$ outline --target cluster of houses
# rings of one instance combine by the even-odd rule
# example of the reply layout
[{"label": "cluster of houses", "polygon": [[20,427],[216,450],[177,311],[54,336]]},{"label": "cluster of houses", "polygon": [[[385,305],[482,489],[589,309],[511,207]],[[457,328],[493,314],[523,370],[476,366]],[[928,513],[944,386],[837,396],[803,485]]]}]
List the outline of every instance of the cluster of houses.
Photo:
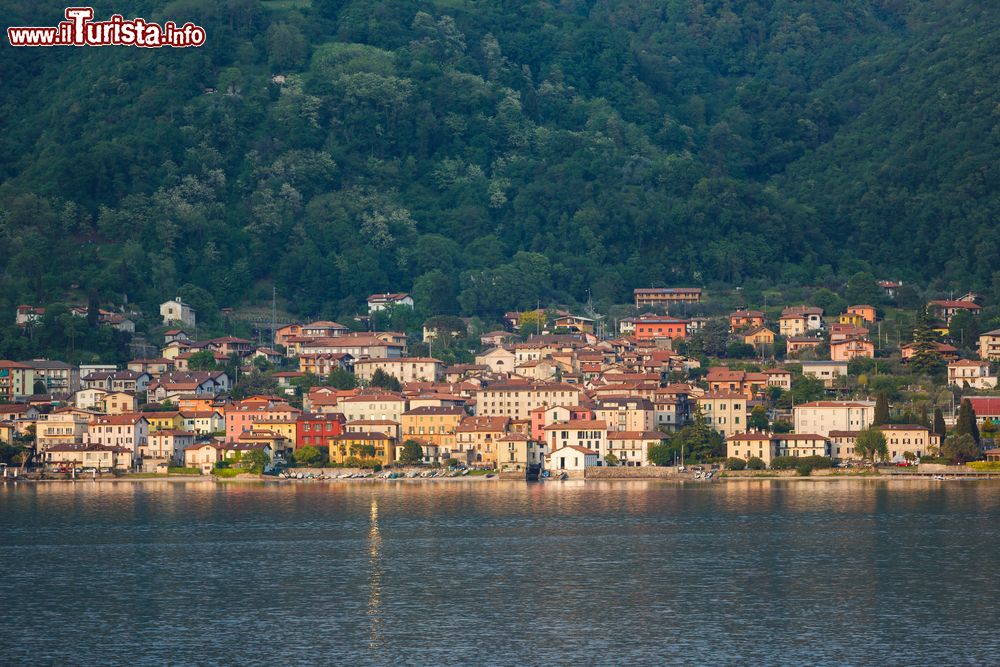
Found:
[{"label": "cluster of houses", "polygon": [[[184,466],[208,473],[221,463],[260,449],[272,459],[287,458],[305,446],[324,450],[332,463],[396,464],[410,440],[420,446],[420,458],[427,464],[451,462],[516,472],[542,468],[575,472],[606,465],[647,466],[649,449],[698,417],[725,438],[728,456],[771,462],[775,457],[820,455],[852,459],[856,435],[874,422],[874,401],[826,400],[796,405],[780,416],[794,425],[791,433],[758,432],[750,427],[750,414],[773,388],[790,390],[794,372],[779,365],[756,372],[715,367],[692,374],[701,363],[676,351],[674,344],[704,325],[704,319],[645,314],[622,321],[616,337],[601,336],[597,320],[556,310],[558,333],[521,332],[524,313],[508,313],[505,329],[480,334],[481,349],[472,363],[449,366],[436,358],[408,355],[406,334],[388,331],[359,333],[330,320],[277,327],[270,347],[232,336],[197,341],[182,327],[194,325],[195,312],[179,298],[164,303],[161,311],[166,327],[159,357],[134,359],[126,365],[73,365],[53,360],[0,361],[0,439],[34,436],[35,462],[55,471],[78,468],[155,471]],[[805,305],[785,308],[774,329],[760,310],[741,309],[729,314],[729,332],[755,346],[774,344],[776,334],[786,338],[790,354],[827,341],[831,359],[796,362],[803,372],[833,388],[853,358],[874,356],[868,328],[877,320],[876,308],[859,304],[830,319],[822,309]],[[225,371],[191,369],[192,356],[208,351],[218,362],[250,365],[257,357],[293,370],[274,372],[279,394],[232,399],[233,380]],[[980,337],[981,360],[955,359],[948,365],[948,381],[961,387],[996,388],[989,361],[1000,359],[999,329]],[[929,453],[941,443],[925,426],[883,425],[891,458]],[[697,288],[636,289],[636,307],[699,303],[702,293]],[[296,394],[295,379],[309,375],[324,377],[338,368],[354,374],[360,383],[354,390],[312,385],[297,408],[289,402]],[[395,305],[413,306],[408,294],[380,294],[369,297],[369,313]],[[973,398],[979,420],[1000,418],[1000,399]],[[398,392],[370,385],[378,372],[398,379]],[[973,301],[940,301],[943,318],[971,305]]]}]

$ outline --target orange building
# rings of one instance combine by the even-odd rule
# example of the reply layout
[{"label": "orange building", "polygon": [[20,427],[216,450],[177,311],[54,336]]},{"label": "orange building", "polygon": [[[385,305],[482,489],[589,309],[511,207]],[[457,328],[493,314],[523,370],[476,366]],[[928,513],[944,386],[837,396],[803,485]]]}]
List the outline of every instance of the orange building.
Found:
[{"label": "orange building", "polygon": [[765,320],[763,311],[740,309],[729,315],[730,332],[734,332],[741,329],[748,328],[754,328],[763,326]]},{"label": "orange building", "polygon": [[683,339],[687,336],[689,321],[682,319],[664,316],[641,317],[635,321],[635,337],[637,341],[648,341],[660,338]]},{"label": "orange building", "polygon": [[847,308],[847,313],[860,316],[865,322],[873,323],[876,321],[877,315],[875,307],[868,305],[854,305]]}]

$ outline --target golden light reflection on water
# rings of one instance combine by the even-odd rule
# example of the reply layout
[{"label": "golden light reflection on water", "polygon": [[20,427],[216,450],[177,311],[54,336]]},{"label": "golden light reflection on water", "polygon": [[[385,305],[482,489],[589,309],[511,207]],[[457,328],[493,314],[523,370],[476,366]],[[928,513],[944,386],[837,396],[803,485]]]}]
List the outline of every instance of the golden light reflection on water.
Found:
[{"label": "golden light reflection on water", "polygon": [[381,582],[383,571],[381,549],[382,540],[378,523],[378,503],[377,498],[373,496],[371,500],[370,519],[370,527],[368,537],[369,571],[369,596],[367,610],[370,625],[369,630],[369,648],[376,649],[383,647],[383,622]]}]

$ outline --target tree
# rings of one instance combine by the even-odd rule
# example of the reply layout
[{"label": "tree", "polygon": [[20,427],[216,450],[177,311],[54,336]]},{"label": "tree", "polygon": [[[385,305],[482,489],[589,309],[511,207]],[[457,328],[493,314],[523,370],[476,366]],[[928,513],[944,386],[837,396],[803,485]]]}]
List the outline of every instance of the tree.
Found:
[{"label": "tree", "polygon": [[675,448],[663,443],[651,445],[647,452],[647,460],[655,466],[666,466],[673,465],[677,451]]},{"label": "tree", "polygon": [[855,445],[855,452],[861,459],[871,459],[874,461],[883,460],[887,457],[888,453],[886,438],[880,429],[873,425],[859,432],[856,438]]},{"label": "tree", "polygon": [[747,469],[752,470],[764,470],[766,466],[765,462],[761,458],[757,457],[751,457],[746,464]]},{"label": "tree", "polygon": [[931,325],[931,319],[925,310],[920,316],[917,324],[912,331],[914,350],[908,363],[917,373],[932,374],[939,372],[943,367],[943,359],[937,347],[937,335]]},{"label": "tree", "polygon": [[726,469],[731,470],[737,471],[745,469],[747,465],[747,461],[741,458],[737,457],[730,457],[726,459],[725,464]]},{"label": "tree", "polygon": [[253,449],[243,452],[239,462],[240,467],[249,472],[260,474],[263,470],[270,462],[270,458],[266,451],[262,449]]},{"label": "tree", "polygon": [[980,435],[974,410],[968,398],[964,398],[961,403],[955,429],[955,435],[970,435],[978,446]]},{"label": "tree", "polygon": [[606,465],[610,467],[614,467],[620,465],[620,460],[617,456],[612,453],[608,453],[604,458]]},{"label": "tree", "polygon": [[848,281],[846,288],[845,296],[850,304],[874,304],[881,300],[881,293],[874,276],[868,272],[860,272],[853,275]]},{"label": "tree", "polygon": [[942,411],[940,408],[935,408],[933,423],[933,433],[943,438],[946,433],[946,427]]},{"label": "tree", "polygon": [[355,375],[349,371],[341,367],[337,367],[331,371],[327,378],[327,384],[337,389],[344,390],[354,389],[357,385],[357,379]]},{"label": "tree", "polygon": [[953,315],[949,324],[949,339],[955,344],[968,349],[975,348],[980,331],[979,324],[979,318],[967,310],[962,309],[957,312]]},{"label": "tree", "polygon": [[214,352],[208,349],[204,349],[196,352],[192,353],[188,359],[188,366],[191,371],[211,371],[216,370],[217,366]]},{"label": "tree", "polygon": [[397,392],[402,391],[402,387],[400,381],[393,375],[387,373],[380,368],[375,370],[372,376],[369,384],[373,387],[377,387]]},{"label": "tree", "polygon": [[907,461],[912,462],[916,460],[917,458],[914,452],[908,450],[903,452],[903,458]]},{"label": "tree", "polygon": [[296,450],[296,460],[306,466],[313,466],[321,464],[326,458],[323,450],[314,446],[307,445]]},{"label": "tree", "polygon": [[263,374],[259,370],[255,369],[249,373],[244,374],[234,386],[232,392],[232,397],[241,400],[249,396],[258,395],[272,395],[278,392],[278,387],[277,382],[272,376]]},{"label": "tree", "polygon": [[748,428],[754,430],[762,432],[768,431],[769,426],[769,422],[766,408],[762,405],[756,405],[752,410],[747,423]]},{"label": "tree", "polygon": [[890,424],[890,417],[888,401],[886,394],[881,392],[877,395],[874,414],[873,424],[877,425]]},{"label": "tree", "polygon": [[959,434],[948,437],[944,442],[941,449],[941,455],[957,463],[963,463],[978,458],[980,453],[979,448],[974,439],[969,433]]},{"label": "tree", "polygon": [[798,375],[793,378],[790,394],[792,399],[796,405],[822,399],[827,392],[822,380],[812,375]]},{"label": "tree", "polygon": [[422,462],[423,458],[423,454],[421,446],[416,440],[408,439],[403,443],[399,457],[399,462],[406,464],[416,464]]},{"label": "tree", "polygon": [[519,329],[522,334],[526,336],[530,334],[540,333],[547,328],[547,317],[544,311],[527,311],[521,313],[519,319]]}]

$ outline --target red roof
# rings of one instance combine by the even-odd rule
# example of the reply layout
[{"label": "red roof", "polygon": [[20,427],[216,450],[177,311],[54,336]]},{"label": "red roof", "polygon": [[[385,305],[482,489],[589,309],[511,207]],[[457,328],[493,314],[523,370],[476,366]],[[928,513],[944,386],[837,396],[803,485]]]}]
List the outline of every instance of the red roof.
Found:
[{"label": "red roof", "polygon": [[1000,397],[967,397],[971,404],[973,409],[978,417],[982,417],[986,416],[993,417],[1000,416]]}]

